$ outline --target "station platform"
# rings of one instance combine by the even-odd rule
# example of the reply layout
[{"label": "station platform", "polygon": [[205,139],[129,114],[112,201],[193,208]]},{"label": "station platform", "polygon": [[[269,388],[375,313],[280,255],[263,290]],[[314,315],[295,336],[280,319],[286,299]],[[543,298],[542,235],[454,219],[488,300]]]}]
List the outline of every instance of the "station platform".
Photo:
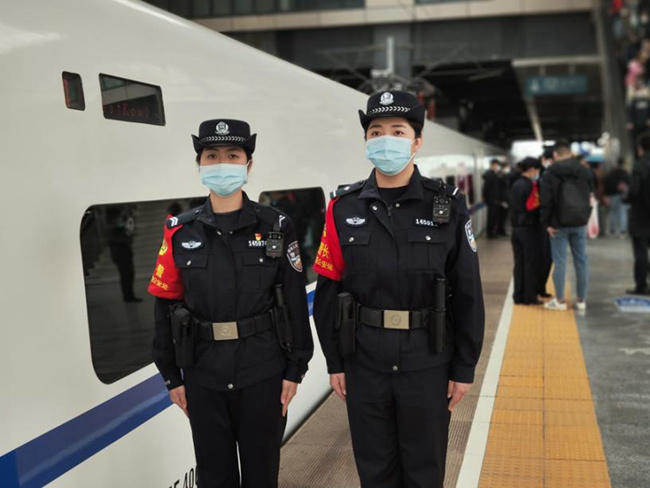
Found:
[{"label": "station platform", "polygon": [[[486,327],[484,347],[473,387],[452,415],[445,488],[569,488],[648,487],[650,481],[650,313],[623,313],[617,309],[614,298],[623,295],[631,280],[632,260],[630,242],[621,239],[603,238],[588,242],[590,261],[590,289],[587,313],[547,311],[541,307],[514,306],[511,297],[512,254],[509,239],[478,240],[486,308]],[[344,403],[332,394],[283,446],[280,485],[287,488],[356,488],[360,484],[355,468]],[[568,266],[569,294],[574,270]]]}]

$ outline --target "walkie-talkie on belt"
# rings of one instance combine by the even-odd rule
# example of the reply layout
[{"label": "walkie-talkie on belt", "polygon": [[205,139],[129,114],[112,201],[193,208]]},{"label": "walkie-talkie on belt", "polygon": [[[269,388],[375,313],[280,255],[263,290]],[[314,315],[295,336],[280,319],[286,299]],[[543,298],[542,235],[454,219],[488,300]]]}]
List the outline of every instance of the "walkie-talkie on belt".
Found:
[{"label": "walkie-talkie on belt", "polygon": [[272,258],[278,258],[282,256],[283,250],[284,233],[281,230],[281,219],[284,219],[284,216],[280,216],[275,222],[272,230],[267,234],[266,243],[266,256]]}]

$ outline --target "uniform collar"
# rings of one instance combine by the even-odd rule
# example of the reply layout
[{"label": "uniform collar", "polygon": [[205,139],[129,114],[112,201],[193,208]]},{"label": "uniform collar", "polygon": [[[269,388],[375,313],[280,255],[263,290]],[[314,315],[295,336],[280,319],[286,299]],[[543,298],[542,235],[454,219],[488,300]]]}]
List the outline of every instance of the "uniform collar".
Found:
[{"label": "uniform collar", "polygon": [[[404,192],[396,201],[415,200],[422,200],[424,197],[424,191],[422,181],[422,177],[416,164],[414,166],[414,171],[410,179],[408,186]],[[381,198],[377,184],[376,177],[376,169],[374,169],[369,177],[366,181],[358,197],[360,199],[372,199],[381,200]]]},{"label": "uniform collar", "polygon": [[[249,198],[245,192],[243,192],[243,203],[237,223],[232,230],[235,231],[249,226],[256,223],[258,219],[254,204]],[[215,229],[217,226],[214,215],[209,196],[201,209],[201,215],[196,219]]]}]

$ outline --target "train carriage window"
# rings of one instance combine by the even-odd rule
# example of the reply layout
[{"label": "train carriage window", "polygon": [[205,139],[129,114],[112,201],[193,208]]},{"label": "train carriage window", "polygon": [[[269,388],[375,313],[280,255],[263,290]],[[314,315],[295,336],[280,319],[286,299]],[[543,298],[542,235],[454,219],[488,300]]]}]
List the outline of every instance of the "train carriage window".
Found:
[{"label": "train carriage window", "polygon": [[211,16],[211,0],[192,0],[192,9],[191,18],[206,18]]},{"label": "train carriage window", "polygon": [[67,108],[81,111],[85,110],[85,102],[81,77],[78,73],[63,72],[62,76],[64,91],[65,101]]},{"label": "train carriage window", "polygon": [[94,370],[101,381],[110,384],[134,372],[151,363],[151,346],[153,338],[153,297],[146,292],[160,246],[165,218],[169,214],[176,214],[205,202],[205,196],[194,199],[186,199],[123,203],[91,206],[84,213],[80,227],[80,240],[90,338],[91,353]]},{"label": "train carriage window", "polygon": [[158,86],[108,75],[99,74],[104,118],[109,119],[130,122],[164,126],[165,121],[161,87]]},{"label": "train carriage window", "polygon": [[317,276],[312,268],[319,246],[325,219],[325,197],[322,188],[309,188],[305,189],[268,191],[260,193],[259,202],[265,204],[270,205],[286,213],[292,220],[296,228],[297,236],[300,248],[303,267],[308,283],[316,282]]}]

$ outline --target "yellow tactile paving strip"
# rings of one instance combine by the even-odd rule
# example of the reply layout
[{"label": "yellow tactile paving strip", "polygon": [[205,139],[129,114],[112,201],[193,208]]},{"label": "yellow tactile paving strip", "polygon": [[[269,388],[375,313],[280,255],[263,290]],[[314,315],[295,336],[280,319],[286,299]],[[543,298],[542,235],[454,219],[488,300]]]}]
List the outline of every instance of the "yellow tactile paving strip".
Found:
[{"label": "yellow tactile paving strip", "polygon": [[515,306],[499,381],[479,488],[611,488],[609,476],[574,314],[571,310],[563,312],[545,310],[541,307]]}]

